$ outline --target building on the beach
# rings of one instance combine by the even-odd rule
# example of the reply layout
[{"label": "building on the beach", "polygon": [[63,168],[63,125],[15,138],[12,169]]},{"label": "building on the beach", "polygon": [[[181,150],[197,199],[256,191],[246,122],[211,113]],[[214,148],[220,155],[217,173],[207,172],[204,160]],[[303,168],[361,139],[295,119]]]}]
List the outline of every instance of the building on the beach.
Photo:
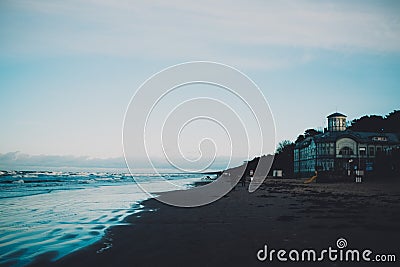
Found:
[{"label": "building on the beach", "polygon": [[310,136],[296,143],[294,151],[294,175],[299,176],[306,177],[314,174],[316,170],[320,171],[329,172],[340,175],[346,175],[351,176],[355,170],[363,170],[368,173],[374,169],[374,159],[378,153],[383,153],[390,154],[392,149],[400,147],[399,135],[392,133],[366,132],[357,132],[347,129],[346,116],[337,112],[328,116],[328,127],[324,129],[324,132],[314,136]]}]

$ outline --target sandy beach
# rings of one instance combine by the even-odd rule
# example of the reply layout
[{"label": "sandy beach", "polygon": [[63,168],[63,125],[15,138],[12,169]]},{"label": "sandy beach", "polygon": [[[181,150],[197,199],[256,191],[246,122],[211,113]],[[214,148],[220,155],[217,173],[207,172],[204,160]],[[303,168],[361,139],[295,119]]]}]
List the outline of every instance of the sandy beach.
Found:
[{"label": "sandy beach", "polygon": [[[347,248],[372,250],[374,254],[394,254],[399,261],[400,215],[400,182],[381,182],[321,184],[316,183],[304,184],[302,179],[267,179],[258,191],[249,194],[246,188],[239,185],[227,195],[214,203],[198,208],[177,208],[163,204],[153,199],[144,201],[145,211],[126,218],[127,225],[116,226],[109,229],[102,240],[90,246],[75,252],[55,262],[49,262],[49,255],[44,255],[30,266],[268,266],[311,266],[311,262],[280,262],[276,258],[272,261],[259,261],[256,253],[266,245],[271,249],[322,249],[330,246],[336,248],[336,242],[340,237],[347,240]],[[332,262],[326,260],[315,264],[319,266],[361,266],[356,262]],[[395,266],[396,263],[366,262],[364,266]]]}]

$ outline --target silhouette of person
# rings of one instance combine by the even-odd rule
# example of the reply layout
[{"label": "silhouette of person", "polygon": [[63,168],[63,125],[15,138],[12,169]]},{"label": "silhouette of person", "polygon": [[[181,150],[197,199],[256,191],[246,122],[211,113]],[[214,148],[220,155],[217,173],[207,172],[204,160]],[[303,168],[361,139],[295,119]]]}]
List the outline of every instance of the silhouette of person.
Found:
[{"label": "silhouette of person", "polygon": [[241,183],[242,187],[245,187],[245,184],[246,180],[245,182],[246,179],[244,175],[241,179]]}]

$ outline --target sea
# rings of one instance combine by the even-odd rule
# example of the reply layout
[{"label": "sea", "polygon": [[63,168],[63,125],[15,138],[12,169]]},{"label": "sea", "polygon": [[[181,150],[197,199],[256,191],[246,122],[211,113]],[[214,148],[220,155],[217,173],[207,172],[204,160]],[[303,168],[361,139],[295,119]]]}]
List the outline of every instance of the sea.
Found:
[{"label": "sea", "polygon": [[[124,218],[129,215],[137,213],[138,217],[145,208],[140,202],[151,197],[141,190],[136,181],[151,183],[162,191],[164,178],[176,184],[188,188],[192,187],[195,182],[205,178],[205,175],[196,173],[192,174],[173,173],[153,174],[139,173],[135,174],[99,172],[15,171],[0,171],[0,266],[23,266],[29,264],[38,257],[47,257],[54,261],[66,255],[91,244],[101,239],[109,227],[116,225],[125,224]],[[104,250],[113,245],[110,243],[105,245]],[[102,253],[101,249],[98,253]]]}]

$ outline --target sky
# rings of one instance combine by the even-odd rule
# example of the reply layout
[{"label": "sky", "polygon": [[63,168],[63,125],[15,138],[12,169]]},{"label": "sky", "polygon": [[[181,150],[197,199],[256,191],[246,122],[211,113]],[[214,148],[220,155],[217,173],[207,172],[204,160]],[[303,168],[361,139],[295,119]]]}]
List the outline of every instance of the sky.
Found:
[{"label": "sky", "polygon": [[[326,126],[326,116],[336,111],[346,114],[349,120],[368,114],[384,115],[399,108],[400,90],[400,3],[396,1],[139,1],[113,1],[109,0],[87,1],[6,1],[0,2],[0,141],[0,168],[12,168],[13,164],[45,164],[54,166],[89,165],[114,166],[123,155],[122,136],[123,119],[131,98],[145,80],[165,68],[180,63],[199,60],[218,62],[229,65],[243,72],[257,84],[267,100],[275,121],[276,142],[286,139],[294,141],[306,128],[320,128]],[[191,151],[190,142],[185,142],[184,150]],[[171,96],[171,104],[180,98]],[[226,153],[222,153],[218,158],[224,158]]]}]

